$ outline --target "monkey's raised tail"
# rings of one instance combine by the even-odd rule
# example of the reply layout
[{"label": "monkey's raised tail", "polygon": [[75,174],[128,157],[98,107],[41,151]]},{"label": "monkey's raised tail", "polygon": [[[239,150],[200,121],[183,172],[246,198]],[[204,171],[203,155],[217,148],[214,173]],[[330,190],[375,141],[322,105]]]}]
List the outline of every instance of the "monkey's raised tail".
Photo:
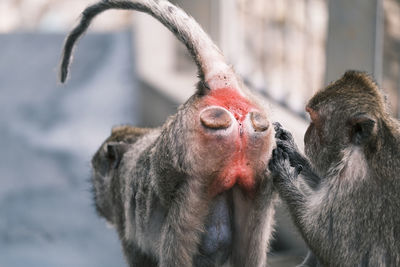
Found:
[{"label": "monkey's raised tail", "polygon": [[94,17],[104,11],[110,9],[115,9],[136,10],[147,13],[151,15],[165,25],[179,40],[185,44],[198,67],[199,75],[202,81],[206,82],[209,89],[213,89],[230,86],[228,87],[238,88],[237,79],[231,67],[226,64],[223,55],[214,43],[193,18],[189,16],[182,10],[165,0],[139,0],[135,1],[119,0],[104,0],[86,8],[83,12],[80,22],[70,33],[65,41],[60,69],[60,79],[63,84],[67,77],[73,49],[78,38],[86,31]]}]

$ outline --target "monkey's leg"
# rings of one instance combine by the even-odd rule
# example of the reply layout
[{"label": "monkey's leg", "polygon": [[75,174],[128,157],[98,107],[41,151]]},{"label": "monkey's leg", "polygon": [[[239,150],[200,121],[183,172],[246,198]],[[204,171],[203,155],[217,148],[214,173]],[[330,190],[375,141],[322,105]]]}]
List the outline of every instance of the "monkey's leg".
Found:
[{"label": "monkey's leg", "polygon": [[183,185],[177,190],[175,199],[173,200],[162,228],[160,250],[160,266],[164,267],[193,266],[193,257],[197,252],[198,246],[206,217],[208,213],[208,206],[209,202],[205,194],[206,191],[200,179],[193,177],[188,182]]},{"label": "monkey's leg", "polygon": [[240,190],[234,188],[233,193],[235,230],[231,262],[233,266],[266,266],[266,258],[269,245],[269,239],[272,233],[273,225],[274,210],[273,208],[277,194],[274,190],[272,180],[268,177],[264,177],[259,186],[253,198],[248,198],[243,195]]}]

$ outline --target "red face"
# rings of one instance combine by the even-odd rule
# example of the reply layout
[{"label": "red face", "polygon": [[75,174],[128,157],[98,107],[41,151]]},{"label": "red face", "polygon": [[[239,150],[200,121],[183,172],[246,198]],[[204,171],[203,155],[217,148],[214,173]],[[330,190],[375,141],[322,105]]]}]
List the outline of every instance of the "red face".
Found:
[{"label": "red face", "polygon": [[205,96],[202,105],[204,105],[200,113],[200,135],[201,145],[210,161],[218,163],[212,171],[214,175],[210,188],[210,194],[214,196],[233,187],[236,183],[243,191],[249,194],[253,192],[256,186],[258,177],[266,170],[266,165],[270,155],[273,143],[270,123],[266,117],[265,112],[235,90],[230,88],[212,90],[209,95]]}]

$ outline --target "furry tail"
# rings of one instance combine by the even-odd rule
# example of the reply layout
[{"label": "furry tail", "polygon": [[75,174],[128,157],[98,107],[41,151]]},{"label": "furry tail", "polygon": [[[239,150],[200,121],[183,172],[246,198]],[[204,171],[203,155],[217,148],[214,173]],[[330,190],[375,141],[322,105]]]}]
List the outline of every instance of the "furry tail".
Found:
[{"label": "furry tail", "polygon": [[[165,25],[186,46],[197,65],[199,74],[201,80],[207,82],[207,87],[213,87],[225,84],[234,83],[232,87],[237,87],[237,81],[232,69],[226,64],[223,56],[218,48],[195,20],[189,16],[182,10],[169,2],[164,0],[138,0],[134,1],[122,0],[104,0],[86,8],[83,12],[80,22],[70,33],[65,41],[60,69],[60,79],[63,84],[67,77],[73,49],[78,38],[86,31],[94,17],[104,11],[110,9],[114,9],[135,10],[147,13],[151,15]],[[216,78],[219,82],[213,82]]]}]

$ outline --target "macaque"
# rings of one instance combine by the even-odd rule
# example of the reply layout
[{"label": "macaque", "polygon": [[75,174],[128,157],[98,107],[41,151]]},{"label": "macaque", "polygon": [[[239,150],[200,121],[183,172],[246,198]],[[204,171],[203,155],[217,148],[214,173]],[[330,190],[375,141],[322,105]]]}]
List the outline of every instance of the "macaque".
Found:
[{"label": "macaque", "polygon": [[400,123],[389,114],[389,108],[382,93],[372,78],[361,72],[349,71],[340,79],[314,95],[305,109],[310,114],[311,122],[304,138],[306,157],[300,153],[290,133],[282,128],[279,124],[275,125],[277,145],[269,165],[275,186],[288,206],[294,221],[312,252],[303,265],[312,267],[312,263],[324,266],[400,266]]},{"label": "macaque", "polygon": [[267,254],[273,226],[274,203],[277,196],[269,174],[268,163],[275,145],[274,132],[266,106],[262,99],[249,91],[225,60],[220,51],[198,24],[182,10],[164,0],[114,1],[98,2],[84,10],[79,24],[66,38],[61,64],[60,77],[62,83],[66,80],[73,48],[77,40],[87,29],[94,16],[108,9],[131,9],[148,13],[167,27],[188,49],[198,68],[199,80],[195,93],[159,128],[148,129],[125,126],[114,128],[110,136],[101,146],[92,159],[93,172],[92,179],[95,202],[98,213],[116,228],[129,266],[241,266],[266,266]]}]

